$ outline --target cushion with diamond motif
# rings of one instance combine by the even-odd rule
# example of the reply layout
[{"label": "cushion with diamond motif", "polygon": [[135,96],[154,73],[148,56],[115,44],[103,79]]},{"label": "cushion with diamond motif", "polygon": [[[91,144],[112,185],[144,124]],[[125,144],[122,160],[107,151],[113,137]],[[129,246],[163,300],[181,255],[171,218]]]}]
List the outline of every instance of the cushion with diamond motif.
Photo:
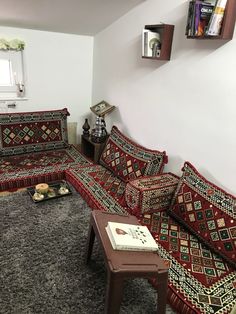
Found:
[{"label": "cushion with diamond motif", "polygon": [[191,163],[185,162],[183,169],[182,168],[183,173],[180,179],[170,207],[168,211],[170,215],[180,222],[199,238],[209,247],[219,254],[229,262],[235,266],[236,266],[236,198],[232,195],[226,192],[209,181],[197,171]]},{"label": "cushion with diamond motif", "polygon": [[69,113],[65,107],[64,109],[60,110],[43,111],[29,112],[7,113],[0,114],[0,155],[3,156],[15,155],[25,153],[49,150],[68,147],[67,120]]},{"label": "cushion with diamond motif", "polygon": [[154,175],[162,173],[165,163],[167,163],[168,159],[165,151],[161,152],[156,150],[151,150],[139,145],[127,137],[115,126],[113,126],[109,137],[105,147],[101,155],[99,163],[104,166],[125,182],[128,182],[129,180],[138,178],[142,176]]}]

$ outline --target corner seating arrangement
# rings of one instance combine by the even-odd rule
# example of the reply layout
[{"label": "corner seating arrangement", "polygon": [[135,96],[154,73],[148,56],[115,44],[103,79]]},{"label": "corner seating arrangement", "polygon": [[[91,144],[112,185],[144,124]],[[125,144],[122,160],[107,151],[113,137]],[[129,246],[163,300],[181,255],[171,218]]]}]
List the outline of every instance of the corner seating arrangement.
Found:
[{"label": "corner seating arrangement", "polygon": [[[67,109],[44,112],[32,112],[8,114],[0,114],[0,190],[5,190],[28,186],[41,182],[48,182],[65,178],[76,188],[92,209],[121,213],[127,213],[136,215],[141,223],[147,226],[153,235],[158,245],[158,254],[163,257],[170,266],[168,292],[168,303],[179,313],[230,313],[236,303],[236,198],[218,187],[202,176],[191,163],[185,162],[171,201],[170,206],[166,206],[166,199],[162,193],[166,191],[165,182],[160,180],[155,196],[161,203],[157,210],[151,210],[139,211],[130,205],[130,190],[126,187],[135,180],[147,180],[162,174],[167,160],[166,153],[147,149],[137,144],[122,134],[115,126],[113,128],[97,166],[79,152],[72,145],[68,145],[67,132]],[[152,286],[156,286],[155,280],[151,280]]]}]

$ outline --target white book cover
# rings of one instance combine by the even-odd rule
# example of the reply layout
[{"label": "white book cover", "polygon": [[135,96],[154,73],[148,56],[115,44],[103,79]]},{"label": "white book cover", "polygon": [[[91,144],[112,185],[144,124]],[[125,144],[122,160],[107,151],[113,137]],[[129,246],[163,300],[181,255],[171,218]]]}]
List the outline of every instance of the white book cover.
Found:
[{"label": "white book cover", "polygon": [[213,36],[217,36],[220,34],[223,18],[225,9],[227,2],[227,0],[217,0],[215,8],[213,12],[210,20],[208,26],[207,35]]},{"label": "white book cover", "polygon": [[108,222],[108,226],[106,228],[107,233],[111,242],[113,249],[120,250],[132,250],[153,251],[157,251],[158,247],[157,244],[146,226],[128,224],[112,222]]},{"label": "white book cover", "polygon": [[[158,44],[158,49],[160,52],[160,34],[156,32],[153,32],[147,29],[143,29],[142,42],[142,54],[143,56],[150,57],[159,56],[159,55],[155,55],[156,52],[154,52],[154,46],[156,43],[156,47]],[[157,53],[159,54],[159,52]]]}]

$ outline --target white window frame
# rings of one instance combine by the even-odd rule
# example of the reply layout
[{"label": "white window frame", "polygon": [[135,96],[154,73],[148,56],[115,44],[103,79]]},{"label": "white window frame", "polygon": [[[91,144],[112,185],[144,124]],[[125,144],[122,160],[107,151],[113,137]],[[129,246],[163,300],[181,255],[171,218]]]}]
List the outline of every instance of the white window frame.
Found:
[{"label": "white window frame", "polygon": [[11,71],[10,75],[11,79],[11,85],[7,86],[1,86],[0,84],[0,99],[2,98],[11,97],[15,97],[15,98],[19,97],[19,89],[17,84],[25,84],[24,82],[24,78],[23,57],[23,51],[7,50],[0,50],[0,59],[7,60],[11,63],[10,64],[9,70]]}]

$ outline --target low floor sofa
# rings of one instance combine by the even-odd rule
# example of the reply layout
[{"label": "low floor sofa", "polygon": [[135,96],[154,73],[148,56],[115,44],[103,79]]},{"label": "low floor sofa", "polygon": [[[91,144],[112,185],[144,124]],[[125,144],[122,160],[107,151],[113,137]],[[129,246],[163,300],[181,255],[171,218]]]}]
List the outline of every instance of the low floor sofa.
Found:
[{"label": "low floor sofa", "polygon": [[[163,179],[158,181],[158,189],[154,192],[155,202],[159,203],[156,209],[146,206],[139,210],[136,206],[131,206],[130,200],[139,197],[134,193],[130,199],[130,184],[136,180],[150,180],[154,177],[167,178],[168,174],[164,173],[164,167],[168,160],[166,153],[148,149],[139,145],[121,133],[117,127],[113,127],[100,158],[99,164],[95,164],[80,153],[72,146],[68,145],[66,122],[68,111],[64,109],[57,111],[30,113],[0,114],[1,153],[0,158],[0,189],[3,190],[31,185],[41,182],[48,182],[63,178],[70,182],[87,202],[91,208],[112,212],[136,215],[141,223],[149,228],[158,245],[158,254],[163,257],[170,267],[169,271],[168,302],[178,313],[215,313],[222,314],[231,312],[236,303],[236,198],[215,185],[202,176],[190,162],[184,162],[181,178],[174,176],[177,180],[169,203],[170,190]],[[29,132],[28,128],[33,130],[34,134],[43,134],[30,140],[22,132],[21,139],[14,139],[18,131]],[[53,126],[45,133],[45,122],[50,122]],[[45,136],[52,131],[59,136],[53,134],[51,141]],[[156,283],[154,278],[150,283],[155,287]],[[38,132],[38,122],[42,131]],[[55,119],[58,126],[53,123]]]},{"label": "low floor sofa", "polygon": [[19,188],[36,184],[42,182],[48,182],[63,179],[65,178],[65,170],[74,167],[93,164],[72,145],[68,145],[67,118],[69,114],[68,110],[65,108],[60,110],[30,112],[8,113],[0,114],[0,191]]}]

